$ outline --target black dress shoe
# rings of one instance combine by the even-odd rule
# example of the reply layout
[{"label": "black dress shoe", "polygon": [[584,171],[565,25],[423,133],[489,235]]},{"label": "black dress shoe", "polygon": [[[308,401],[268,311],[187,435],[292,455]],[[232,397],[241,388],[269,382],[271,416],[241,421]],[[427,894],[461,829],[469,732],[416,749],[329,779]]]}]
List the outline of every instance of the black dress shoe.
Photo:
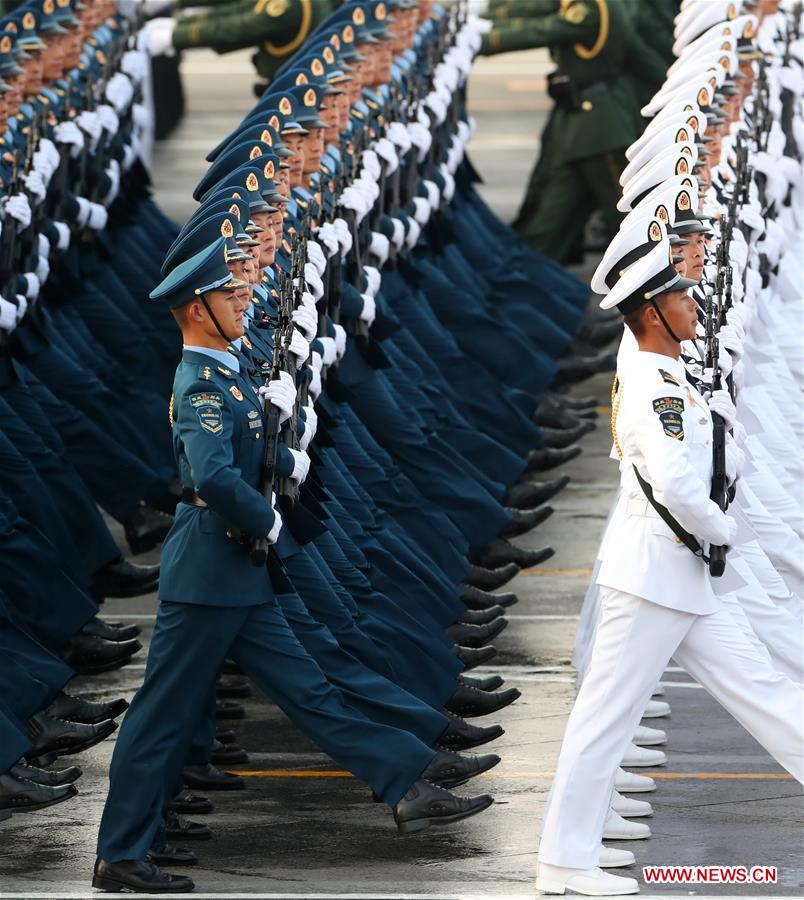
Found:
[{"label": "black dress shoe", "polygon": [[114,670],[125,666],[143,646],[136,640],[117,642],[79,632],[71,638],[61,654],[63,660],[79,674],[95,674]]},{"label": "black dress shoe", "polygon": [[114,625],[95,617],[81,628],[81,633],[102,638],[114,642],[122,642],[136,638],[140,633],[139,627],[133,624],[127,625]]},{"label": "black dress shoe", "polygon": [[549,547],[538,550],[529,550],[518,547],[501,538],[495,538],[487,544],[485,548],[477,555],[476,560],[479,564],[491,567],[507,563],[513,563],[522,569],[534,567],[542,563],[554,555],[554,550]]},{"label": "black dress shoe", "polygon": [[34,765],[41,768],[48,766],[61,756],[69,756],[88,749],[105,739],[117,729],[117,723],[111,720],[95,724],[77,723],[55,718],[44,711],[33,716],[26,724],[25,730],[32,747],[25,758]]},{"label": "black dress shoe", "polygon": [[97,889],[109,892],[158,893],[188,893],[194,890],[194,882],[186,876],[177,876],[163,872],[153,863],[147,860],[125,860],[117,862],[109,862],[97,858],[94,868],[92,886]]},{"label": "black dress shoe", "polygon": [[460,685],[444,706],[448,711],[463,718],[479,717],[493,713],[516,701],[522,695],[517,688],[510,688],[504,691],[494,692],[487,692],[474,687]]},{"label": "black dress shoe", "polygon": [[242,705],[235,702],[227,701],[215,703],[215,718],[219,720],[245,719],[246,715],[245,709]]},{"label": "black dress shoe", "polygon": [[249,762],[248,752],[234,744],[224,744],[216,740],[214,740],[210,758],[212,763],[218,766],[227,767],[236,764]]},{"label": "black dress shoe", "polygon": [[135,513],[123,523],[127,542],[132,553],[136,555],[153,549],[163,542],[173,524],[173,516],[166,514],[141,503]]},{"label": "black dress shoe", "polygon": [[517,509],[530,509],[548,501],[566,487],[571,481],[570,476],[565,475],[548,482],[528,482],[516,484],[509,488],[506,497],[506,504]]},{"label": "black dress shoe", "polygon": [[232,744],[237,743],[237,736],[234,730],[228,729],[216,729],[215,738],[218,741],[223,744]]},{"label": "black dress shoe", "polygon": [[613,372],[616,367],[616,351],[603,351],[594,355],[584,356],[571,356],[562,358],[558,363],[558,371],[553,382],[553,387],[559,387],[572,385],[603,372]]},{"label": "black dress shoe", "polygon": [[554,511],[551,506],[542,506],[537,509],[524,509],[510,508],[506,510],[511,517],[511,522],[499,532],[499,537],[506,538],[522,535],[536,528],[550,517]]},{"label": "black dress shoe", "polygon": [[146,859],[156,865],[170,865],[180,867],[192,866],[198,864],[198,858],[193,852],[187,849],[167,844],[152,846],[149,850]]},{"label": "black dress shoe", "polygon": [[[598,413],[595,406],[578,409],[568,407],[560,398],[553,395],[546,395],[541,398],[534,416],[534,421],[541,417],[547,418],[552,413],[559,415],[570,415],[579,420],[586,419],[593,421],[597,419]],[[568,426],[556,422],[552,427],[562,428]],[[550,426],[551,422],[545,421],[538,423]]]},{"label": "black dress shoe", "polygon": [[11,767],[10,773],[16,777],[26,779],[37,784],[53,787],[58,787],[74,783],[83,773],[81,768],[77,766],[71,766],[57,770],[45,770],[27,764],[22,761]]},{"label": "black dress shoe", "polygon": [[460,674],[457,679],[459,683],[488,692],[493,691],[503,686],[504,682],[503,678],[499,675],[483,676],[471,676],[464,674]]},{"label": "black dress shoe", "polygon": [[505,734],[504,729],[498,725],[484,727],[471,724],[445,710],[449,724],[436,742],[439,747],[457,751],[470,749],[490,742]]},{"label": "black dress shoe", "polygon": [[73,784],[53,786],[45,785],[8,773],[0,775],[0,808],[18,812],[32,811],[48,807],[65,801],[75,796],[78,792]]},{"label": "black dress shoe", "polygon": [[546,427],[562,429],[571,429],[588,422],[587,429],[592,430],[595,426],[587,415],[581,416],[576,412],[559,409],[549,404],[544,403],[539,406],[532,416],[533,422],[541,427]]},{"label": "black dress shoe", "polygon": [[528,455],[526,472],[546,471],[566,463],[580,455],[582,451],[579,446],[572,446],[560,449],[545,447],[531,450]]},{"label": "black dress shoe", "polygon": [[512,564],[500,567],[501,568],[492,571],[479,566],[472,565],[465,579],[465,583],[485,591],[494,591],[508,582],[518,573],[518,567]]},{"label": "black dress shoe", "polygon": [[623,321],[582,322],[575,335],[576,339],[581,340],[595,348],[603,348],[616,338],[621,337],[623,333]]},{"label": "black dress shoe", "polygon": [[207,840],[212,838],[212,830],[205,824],[188,820],[178,813],[169,810],[166,816],[166,834],[168,839],[195,840]]},{"label": "black dress shoe", "polygon": [[492,646],[488,646],[477,649],[462,647],[456,645],[453,649],[453,653],[463,663],[466,670],[469,670],[494,658],[497,654],[496,648]]},{"label": "black dress shoe", "polygon": [[168,810],[175,813],[197,815],[208,814],[212,812],[214,807],[211,801],[206,797],[198,795],[186,790],[181,790],[168,805]]},{"label": "black dress shoe", "polygon": [[210,791],[222,791],[241,790],[245,788],[245,780],[240,776],[221,771],[210,763],[202,765],[185,766],[183,770],[183,779],[186,786],[193,789],[200,789]]},{"label": "black dress shoe", "polygon": [[457,623],[475,625],[485,625],[504,615],[504,610],[501,606],[495,605],[482,610],[467,610],[458,618]]},{"label": "black dress shoe", "polygon": [[222,674],[244,675],[242,668],[233,660],[225,659],[221,670]]},{"label": "black dress shoe", "polygon": [[589,431],[585,424],[581,424],[574,428],[563,430],[548,428],[540,428],[539,448],[558,449],[562,449],[568,447],[576,442]]},{"label": "black dress shoe", "polygon": [[221,699],[242,698],[246,698],[252,696],[252,691],[251,687],[246,681],[226,680],[219,680],[216,685],[216,696]]},{"label": "black dress shoe", "polygon": [[423,830],[431,826],[453,823],[472,816],[488,808],[493,802],[493,798],[487,794],[472,798],[461,798],[455,796],[445,789],[432,784],[423,779],[418,779],[411,787],[405,795],[395,806],[393,812],[398,830],[401,834],[408,834]]},{"label": "black dress shoe", "polygon": [[460,598],[470,610],[486,610],[498,606],[506,608],[510,608],[518,602],[518,597],[515,593],[493,594],[468,584],[461,584],[460,589]]},{"label": "black dress shoe", "polygon": [[502,760],[495,754],[487,754],[480,756],[462,756],[456,752],[448,750],[439,749],[434,758],[422,774],[422,778],[433,784],[450,790],[465,783],[471,778],[490,770]]},{"label": "black dress shoe", "polygon": [[107,564],[94,573],[90,589],[93,595],[103,597],[127,598],[139,596],[154,591],[158,585],[159,571],[159,565],[139,565],[132,563],[121,556],[116,560]]},{"label": "black dress shoe", "polygon": [[508,623],[506,619],[500,617],[492,622],[484,625],[456,624],[447,629],[448,634],[460,646],[476,648],[485,646],[506,628]]},{"label": "black dress shoe", "polygon": [[549,391],[542,396],[559,403],[566,408],[575,411],[592,409],[598,406],[599,402],[597,398],[593,396],[583,396],[579,397],[565,393]]},{"label": "black dress shoe", "polygon": [[92,702],[80,697],[70,695],[62,691],[57,696],[47,711],[51,716],[85,724],[95,724],[119,717],[129,706],[128,702],[122,698],[107,702]]}]

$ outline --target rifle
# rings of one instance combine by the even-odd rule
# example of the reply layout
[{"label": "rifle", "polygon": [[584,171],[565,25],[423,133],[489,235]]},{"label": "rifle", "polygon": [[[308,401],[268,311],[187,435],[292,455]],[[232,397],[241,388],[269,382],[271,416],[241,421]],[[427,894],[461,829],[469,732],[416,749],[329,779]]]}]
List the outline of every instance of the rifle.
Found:
[{"label": "rifle", "polygon": [[[275,479],[279,434],[279,410],[265,397],[263,404],[263,409],[265,417],[265,442],[263,464],[260,489],[267,502],[272,503],[273,484]],[[267,537],[253,537],[250,552],[250,562],[257,567],[266,565],[270,547]],[[280,341],[274,340],[272,364],[269,376],[266,380],[266,385],[280,378],[280,366],[282,350]]]},{"label": "rifle", "polygon": [[[713,473],[710,497],[724,512],[727,507],[728,486],[725,465],[725,423],[720,415],[712,412],[713,428]],[[714,296],[717,295],[720,301],[718,307],[722,306],[725,276],[725,269],[720,268],[716,278],[715,294],[707,296],[705,317],[706,365],[712,369],[712,392],[721,388],[721,380],[718,359],[719,348],[715,327]],[[709,566],[711,577],[720,577],[724,574],[727,548],[723,546],[710,546]]]}]

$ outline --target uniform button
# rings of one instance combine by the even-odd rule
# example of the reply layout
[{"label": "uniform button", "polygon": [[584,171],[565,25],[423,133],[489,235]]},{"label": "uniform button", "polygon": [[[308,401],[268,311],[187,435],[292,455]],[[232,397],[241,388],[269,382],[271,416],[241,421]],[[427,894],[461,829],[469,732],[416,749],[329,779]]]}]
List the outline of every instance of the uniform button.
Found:
[{"label": "uniform button", "polygon": [[258,440],[259,440],[260,436],[260,434],[261,433],[257,432],[255,434],[255,439]]}]

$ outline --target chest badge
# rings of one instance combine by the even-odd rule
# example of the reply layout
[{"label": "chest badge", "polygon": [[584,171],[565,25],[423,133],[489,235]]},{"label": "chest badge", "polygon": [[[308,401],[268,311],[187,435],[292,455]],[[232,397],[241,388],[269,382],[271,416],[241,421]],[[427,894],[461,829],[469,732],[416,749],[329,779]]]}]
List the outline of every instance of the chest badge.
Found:
[{"label": "chest badge", "polygon": [[248,349],[252,349],[252,344],[248,338],[244,335],[242,338],[242,342]]},{"label": "chest badge", "polygon": [[236,386],[232,385],[229,390],[232,395],[236,400],[241,401],[243,400],[243,395],[241,391]]}]

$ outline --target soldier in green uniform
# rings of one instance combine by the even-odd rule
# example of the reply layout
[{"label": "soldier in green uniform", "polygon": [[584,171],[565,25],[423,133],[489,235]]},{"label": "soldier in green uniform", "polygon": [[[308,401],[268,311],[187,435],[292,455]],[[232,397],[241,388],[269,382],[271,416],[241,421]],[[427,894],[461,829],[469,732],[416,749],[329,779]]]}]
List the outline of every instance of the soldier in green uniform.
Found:
[{"label": "soldier in green uniform", "polygon": [[[608,232],[615,233],[621,218],[615,207],[620,194],[618,179],[624,164],[624,149],[639,133],[637,102],[626,70],[640,55],[630,51],[638,44],[629,9],[622,3],[611,4],[603,0],[544,0],[541,16],[504,20],[484,38],[483,52],[489,54],[536,47],[549,47],[557,68],[549,78],[548,89],[556,104],[550,119],[547,154],[537,167],[531,192],[539,198],[524,222],[520,216],[520,234],[533,249],[565,262],[578,243],[588,216],[596,209],[601,209]],[[518,11],[518,5],[497,8]]]},{"label": "soldier in green uniform", "polygon": [[[178,18],[154,20],[158,43],[154,49],[154,53],[205,46],[224,53],[252,46],[257,47],[253,62],[259,75],[270,80],[281,65],[298,49],[317,26],[340,4],[340,0],[213,0],[200,4],[191,0],[173,0],[173,9],[192,8],[193,12],[182,13]],[[197,11],[200,5],[208,8]]]}]

